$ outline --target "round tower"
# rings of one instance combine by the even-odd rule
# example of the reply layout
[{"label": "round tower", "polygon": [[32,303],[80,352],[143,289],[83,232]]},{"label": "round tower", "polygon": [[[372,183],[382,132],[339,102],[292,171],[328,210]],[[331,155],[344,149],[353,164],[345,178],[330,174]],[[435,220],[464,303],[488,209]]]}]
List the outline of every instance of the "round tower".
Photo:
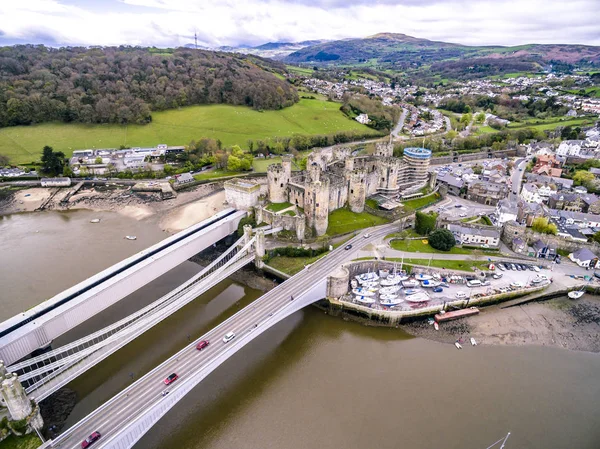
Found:
[{"label": "round tower", "polygon": [[290,155],[283,155],[282,158],[282,166],[286,176],[288,180],[291,179],[291,170],[292,156]]},{"label": "round tower", "polygon": [[318,236],[324,235],[327,231],[329,210],[329,195],[330,185],[328,177],[320,181],[309,182],[306,186],[305,192],[305,205],[304,210],[308,227],[313,228]]},{"label": "round tower", "polygon": [[354,170],[350,175],[348,194],[348,201],[349,207],[352,212],[359,213],[364,211],[366,196],[366,175],[365,170]]},{"label": "round tower", "polygon": [[285,167],[281,164],[273,164],[268,167],[267,173],[269,193],[269,201],[273,203],[282,203],[288,201],[287,188],[290,176],[290,171],[286,171]]},{"label": "round tower", "polygon": [[428,174],[428,170],[432,153],[429,149],[414,147],[404,148],[403,157],[403,161],[408,165],[407,180],[408,182],[417,183],[423,183],[427,181]]},{"label": "round tower", "polygon": [[385,158],[379,161],[378,168],[379,175],[378,190],[385,192],[394,192],[398,190],[398,183],[399,161],[394,158]]}]

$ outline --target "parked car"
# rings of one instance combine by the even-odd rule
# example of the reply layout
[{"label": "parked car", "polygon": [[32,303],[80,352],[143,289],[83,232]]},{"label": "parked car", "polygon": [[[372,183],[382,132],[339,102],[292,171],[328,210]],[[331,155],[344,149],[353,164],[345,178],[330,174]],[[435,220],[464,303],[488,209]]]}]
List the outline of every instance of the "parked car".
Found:
[{"label": "parked car", "polygon": [[511,287],[516,288],[520,288],[524,287],[524,284],[522,282],[518,282],[519,281],[515,282],[512,282],[510,285]]},{"label": "parked car", "polygon": [[468,215],[464,213],[460,213],[462,214],[459,214],[459,217],[463,218],[467,216]]},{"label": "parked car", "polygon": [[433,292],[438,293],[443,292],[443,288],[440,286],[433,288]]},{"label": "parked car", "polygon": [[493,279],[499,279],[503,277],[503,274],[501,273],[496,273],[492,275]]},{"label": "parked car", "polygon": [[516,270],[518,271],[522,271],[522,269],[520,265],[519,264],[515,264]]},{"label": "parked car", "polygon": [[233,332],[229,332],[224,336],[223,341],[225,343],[227,343],[235,338],[235,333]]},{"label": "parked car", "polygon": [[95,431],[84,440],[81,444],[82,449],[86,449],[87,448],[99,439],[100,439],[101,435],[99,431]]},{"label": "parked car", "polygon": [[196,348],[198,350],[201,350],[205,348],[209,345],[209,341],[205,340],[203,340],[197,343]]},{"label": "parked car", "polygon": [[482,282],[481,281],[481,286],[489,286],[490,284],[490,282],[486,280]]},{"label": "parked car", "polygon": [[463,299],[467,297],[467,294],[464,292],[460,291],[456,293],[455,296],[458,299]]},{"label": "parked car", "polygon": [[345,245],[345,250],[350,250],[352,247],[352,245],[350,244],[346,246]]},{"label": "parked car", "polygon": [[540,272],[540,268],[539,267],[534,265],[533,268],[534,271],[536,272]]},{"label": "parked car", "polygon": [[502,264],[500,263],[496,265],[501,271],[505,271],[506,269],[506,267]]},{"label": "parked car", "polygon": [[467,281],[467,286],[470,287],[479,287],[483,285],[484,284],[480,281],[476,279],[474,280]]},{"label": "parked car", "polygon": [[168,377],[163,380],[165,381],[163,381],[165,385],[169,385],[171,384],[178,379],[178,375],[175,373],[171,373]]},{"label": "parked car", "polygon": [[516,264],[510,264],[510,266],[511,270],[516,271],[517,269],[515,265]]}]

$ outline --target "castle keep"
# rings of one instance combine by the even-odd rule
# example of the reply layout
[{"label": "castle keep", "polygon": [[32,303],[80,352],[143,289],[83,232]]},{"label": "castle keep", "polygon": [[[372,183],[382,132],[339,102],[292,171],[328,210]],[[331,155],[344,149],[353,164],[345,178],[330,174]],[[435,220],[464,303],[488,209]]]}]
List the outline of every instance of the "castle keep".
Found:
[{"label": "castle keep", "polygon": [[268,198],[271,203],[281,203],[288,202],[297,207],[303,209],[306,220],[306,227],[314,230],[317,235],[326,234],[329,213],[347,205],[352,212],[363,212],[366,198],[375,194],[380,194],[389,198],[396,198],[405,193],[411,193],[425,186],[428,180],[428,173],[431,151],[424,148],[406,148],[402,158],[393,157],[393,145],[389,143],[377,143],[374,155],[352,156],[350,148],[335,147],[316,151],[309,155],[306,170],[300,173],[291,174],[291,157],[285,155],[281,164],[273,164],[268,167]]}]

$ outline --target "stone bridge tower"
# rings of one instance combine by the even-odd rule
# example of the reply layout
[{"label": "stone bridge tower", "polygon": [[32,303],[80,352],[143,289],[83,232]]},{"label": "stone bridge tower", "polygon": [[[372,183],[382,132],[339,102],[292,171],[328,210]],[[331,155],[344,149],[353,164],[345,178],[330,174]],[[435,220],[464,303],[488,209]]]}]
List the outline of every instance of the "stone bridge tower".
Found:
[{"label": "stone bridge tower", "polygon": [[357,169],[350,173],[348,193],[348,201],[349,207],[352,212],[359,213],[364,211],[366,196],[366,174],[364,170]]},{"label": "stone bridge tower", "polygon": [[280,164],[273,164],[269,166],[267,172],[269,195],[269,201],[273,203],[282,203],[288,201],[287,189],[291,174],[291,161],[287,160]]},{"label": "stone bridge tower", "polygon": [[325,235],[328,225],[330,180],[325,177],[321,180],[311,181],[306,184],[305,191],[305,205],[304,209],[306,218],[308,228],[313,228],[318,236]]}]

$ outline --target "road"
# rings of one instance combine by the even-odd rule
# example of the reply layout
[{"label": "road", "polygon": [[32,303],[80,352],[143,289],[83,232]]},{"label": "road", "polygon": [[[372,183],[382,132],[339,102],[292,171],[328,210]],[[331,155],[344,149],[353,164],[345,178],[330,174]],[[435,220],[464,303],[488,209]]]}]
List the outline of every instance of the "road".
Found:
[{"label": "road", "polygon": [[[73,449],[81,447],[81,442],[94,431],[98,431],[104,436],[93,447],[99,449],[108,438],[144,412],[151,405],[163,400],[162,393],[165,389],[172,392],[186,380],[204,369],[225,352],[229,352],[238,342],[239,336],[247,332],[261,332],[260,328],[269,327],[279,321],[277,314],[293,308],[294,304],[290,299],[291,295],[299,297],[341,264],[354,258],[361,247],[379,241],[386,235],[397,230],[397,225],[389,224],[369,229],[370,237],[365,239],[362,233],[347,243],[353,245],[353,249],[348,251],[341,247],[333,251],[287,281],[273,289],[204,335],[198,340],[207,340],[211,343],[205,350],[197,351],[194,342],[144,376],[55,439],[53,447]],[[180,378],[169,387],[164,386],[163,379],[175,371]],[[230,331],[236,332],[237,338],[228,343],[222,343],[223,336]]]},{"label": "road", "polygon": [[515,161],[515,165],[511,179],[512,186],[508,198],[512,204],[516,204],[519,199],[519,196],[521,188],[521,184],[525,168],[527,164],[527,160],[522,158]]},{"label": "road", "polygon": [[405,120],[408,113],[408,109],[402,108],[402,113],[397,124],[393,130],[392,129],[392,133],[393,137],[397,138],[399,137],[398,135],[401,131],[404,125]]}]

